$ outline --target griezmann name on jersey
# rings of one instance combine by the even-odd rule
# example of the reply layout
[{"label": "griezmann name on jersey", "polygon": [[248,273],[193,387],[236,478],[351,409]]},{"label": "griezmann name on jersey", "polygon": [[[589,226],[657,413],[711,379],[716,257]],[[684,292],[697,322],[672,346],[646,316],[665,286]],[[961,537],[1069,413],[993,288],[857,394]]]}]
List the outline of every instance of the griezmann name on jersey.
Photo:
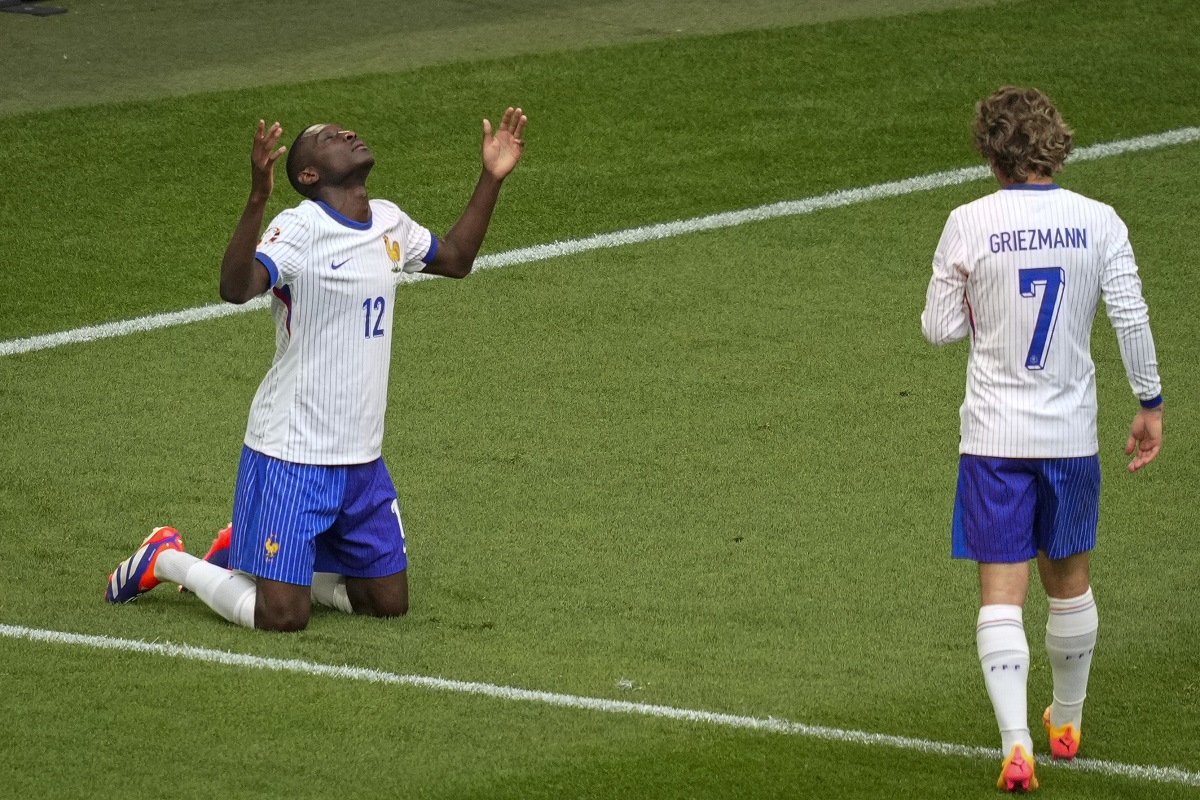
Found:
[{"label": "griezmann name on jersey", "polygon": [[256,257],[268,269],[272,283],[272,308],[276,329],[276,354],[252,402],[244,444],[254,450],[292,463],[326,465],[364,464],[380,457],[381,451],[393,329],[393,303],[398,273],[420,271],[436,255],[438,240],[388,200],[371,199],[371,217],[366,223],[345,218],[323,202],[308,200],[279,214],[268,226],[257,249]]},{"label": "griezmann name on jersey", "polygon": [[1118,341],[1130,386],[1140,400],[1150,401],[1161,393],[1154,343],[1127,227],[1111,207],[1055,185],[1012,185],[951,212],[935,254],[922,320],[923,334],[936,345],[971,337],[965,400],[961,408],[961,454],[1019,458],[1053,458],[1091,456],[1098,452],[1095,367],[1090,354],[1090,335],[1099,300],[1103,300]]}]

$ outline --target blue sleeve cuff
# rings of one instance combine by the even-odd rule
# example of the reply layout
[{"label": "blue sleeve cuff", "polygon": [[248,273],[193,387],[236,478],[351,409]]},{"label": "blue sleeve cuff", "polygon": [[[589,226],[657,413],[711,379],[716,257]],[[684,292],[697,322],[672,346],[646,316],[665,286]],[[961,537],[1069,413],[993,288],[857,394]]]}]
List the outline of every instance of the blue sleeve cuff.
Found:
[{"label": "blue sleeve cuff", "polygon": [[279,276],[279,270],[274,261],[268,256],[261,252],[257,252],[255,257],[268,271],[270,278],[270,285],[273,286],[277,283]]},{"label": "blue sleeve cuff", "polygon": [[1142,408],[1147,409],[1151,409],[1159,407],[1164,402],[1161,394],[1149,400],[1141,400],[1139,401]]},{"label": "blue sleeve cuff", "polygon": [[439,241],[436,235],[431,233],[431,242],[427,254],[420,260],[426,265],[430,264],[436,256],[439,246]]}]

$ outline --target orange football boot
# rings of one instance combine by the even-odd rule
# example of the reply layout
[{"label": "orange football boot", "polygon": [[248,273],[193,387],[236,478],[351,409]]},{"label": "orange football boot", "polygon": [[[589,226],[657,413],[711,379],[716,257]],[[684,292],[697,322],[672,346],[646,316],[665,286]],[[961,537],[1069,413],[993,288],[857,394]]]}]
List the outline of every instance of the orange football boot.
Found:
[{"label": "orange football boot", "polygon": [[1079,747],[1081,732],[1071,722],[1057,728],[1051,724],[1051,707],[1047,707],[1042,718],[1043,726],[1049,738],[1051,754],[1052,759],[1072,760],[1076,756]]},{"label": "orange football boot", "polygon": [[[230,541],[231,541],[232,523],[218,532],[209,550],[202,559],[224,569],[228,569]],[[184,593],[189,592],[182,584],[179,588],[179,592]]]},{"label": "orange football boot", "polygon": [[210,549],[202,559],[223,568],[228,569],[229,551],[232,529],[232,523],[218,532],[217,536],[214,540]]},{"label": "orange football boot", "polygon": [[1007,792],[1030,791],[1038,788],[1038,782],[1034,773],[1034,763],[1022,744],[1015,744],[1002,766],[1002,771],[997,782],[997,787]]},{"label": "orange football boot", "polygon": [[104,596],[106,601],[117,604],[130,602],[161,583],[154,574],[154,566],[159,554],[168,549],[182,551],[184,547],[181,537],[175,529],[168,527],[160,527],[153,530],[135,553],[119,565],[109,577]]}]

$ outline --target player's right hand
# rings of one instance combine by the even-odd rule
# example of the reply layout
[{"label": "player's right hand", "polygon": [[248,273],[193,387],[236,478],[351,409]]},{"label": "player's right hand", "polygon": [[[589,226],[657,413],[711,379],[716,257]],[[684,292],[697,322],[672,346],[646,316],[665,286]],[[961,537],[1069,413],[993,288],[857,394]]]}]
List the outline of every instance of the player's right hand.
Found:
[{"label": "player's right hand", "polygon": [[1135,472],[1153,461],[1158,454],[1162,444],[1163,429],[1162,416],[1163,418],[1162,404],[1153,409],[1141,409],[1132,422],[1125,451],[1126,455],[1133,455],[1136,449],[1137,453],[1128,467],[1130,472]]},{"label": "player's right hand", "polygon": [[255,134],[251,160],[252,164],[252,187],[251,194],[265,202],[273,190],[273,170],[275,162],[286,150],[286,146],[274,149],[282,133],[282,128],[277,121],[269,129],[265,129],[265,121],[260,119],[257,130]]}]

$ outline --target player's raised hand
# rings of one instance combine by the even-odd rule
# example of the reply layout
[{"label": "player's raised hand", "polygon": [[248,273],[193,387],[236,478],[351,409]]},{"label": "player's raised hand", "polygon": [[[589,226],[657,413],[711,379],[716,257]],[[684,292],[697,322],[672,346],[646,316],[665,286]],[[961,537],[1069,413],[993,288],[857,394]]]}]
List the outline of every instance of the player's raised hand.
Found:
[{"label": "player's raised hand", "polygon": [[287,150],[286,146],[275,149],[283,130],[277,121],[267,130],[264,120],[260,120],[254,138],[252,153],[252,194],[257,195],[264,200],[269,197],[273,189],[273,170],[275,162]]},{"label": "player's raised hand", "polygon": [[520,159],[523,152],[524,142],[522,137],[527,118],[520,108],[509,107],[504,114],[498,128],[494,134],[490,121],[485,118],[483,124],[482,162],[485,170],[496,179],[502,179],[510,173]]},{"label": "player's raised hand", "polygon": [[1162,445],[1163,428],[1162,421],[1163,414],[1161,404],[1155,409],[1141,409],[1132,422],[1125,451],[1126,455],[1136,455],[1128,466],[1129,472],[1135,472],[1148,464],[1155,459]]}]

